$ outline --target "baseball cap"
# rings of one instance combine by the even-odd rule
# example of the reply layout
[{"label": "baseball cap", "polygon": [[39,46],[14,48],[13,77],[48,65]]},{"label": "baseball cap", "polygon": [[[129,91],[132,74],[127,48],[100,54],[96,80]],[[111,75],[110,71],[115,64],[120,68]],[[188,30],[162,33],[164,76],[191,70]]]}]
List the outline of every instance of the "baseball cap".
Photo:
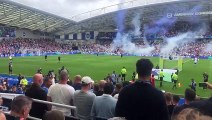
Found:
[{"label": "baseball cap", "polygon": [[85,84],[94,83],[94,81],[88,76],[84,76],[81,81],[83,81],[81,82]]}]

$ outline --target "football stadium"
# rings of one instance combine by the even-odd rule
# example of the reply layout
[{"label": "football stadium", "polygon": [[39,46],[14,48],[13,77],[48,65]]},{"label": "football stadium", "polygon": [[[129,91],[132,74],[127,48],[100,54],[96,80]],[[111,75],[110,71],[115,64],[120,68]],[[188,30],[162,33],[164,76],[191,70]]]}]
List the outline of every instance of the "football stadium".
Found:
[{"label": "football stadium", "polygon": [[48,0],[44,1],[34,0],[0,0],[0,120],[109,120],[208,120],[212,120],[212,82],[211,78],[212,74],[212,0],[112,0],[79,0],[75,1],[71,0]]}]

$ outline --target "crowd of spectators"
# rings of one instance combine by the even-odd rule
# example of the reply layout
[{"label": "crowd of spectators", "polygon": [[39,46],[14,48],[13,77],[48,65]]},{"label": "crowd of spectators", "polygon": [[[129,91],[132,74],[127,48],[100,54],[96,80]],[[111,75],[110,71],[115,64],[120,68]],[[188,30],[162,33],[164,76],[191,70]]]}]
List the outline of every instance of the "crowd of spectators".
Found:
[{"label": "crowd of spectators", "polygon": [[64,44],[58,43],[54,40],[50,39],[37,39],[19,38],[16,38],[12,39],[8,39],[10,40],[4,39],[0,42],[0,55],[18,54],[35,53],[40,52],[40,54],[47,52],[68,52],[72,49],[71,45],[67,44]]},{"label": "crowd of spectators", "polygon": [[[0,56],[8,56],[12,54],[14,55],[17,54],[26,54],[43,55],[47,53],[59,52],[63,53],[67,53],[75,50],[71,49],[76,46],[75,44],[67,44],[59,43],[53,40],[47,39],[24,39],[16,38],[18,39],[10,40],[2,40],[0,43]],[[195,55],[204,56],[211,56],[212,54],[212,53],[211,49],[207,49],[208,45],[209,47],[212,39],[201,39],[199,40],[195,40],[195,41],[179,45],[169,52],[169,54],[175,55],[186,56],[197,56]],[[123,54],[131,54],[129,53],[124,51],[124,49],[122,45],[119,46],[115,48],[113,42],[109,40],[104,40],[102,41],[98,41],[95,43],[77,44],[77,46],[78,51],[89,54],[93,53],[97,53],[116,54],[116,55]],[[146,48],[147,44],[155,48],[150,53],[145,55],[160,55],[161,53],[161,49],[168,44],[163,40],[152,40],[145,42],[143,41],[145,40],[139,39],[141,40],[131,41],[135,44],[136,48]]]},{"label": "crowd of spectators", "polygon": [[[138,79],[136,82],[133,74],[132,82],[120,80],[121,82],[118,81],[118,75],[115,79],[115,83],[112,79],[113,75],[117,73],[114,71],[105,78],[105,80],[100,80],[96,83],[88,76],[81,77],[80,75],[77,75],[70,81],[69,72],[64,66],[59,71],[59,81],[55,83],[51,82],[54,78],[50,75],[43,75],[37,72],[33,77],[33,83],[27,87],[25,85],[25,96],[19,96],[13,99],[10,110],[10,114],[5,116],[9,120],[15,117],[26,119],[28,115],[45,120],[49,120],[54,118],[57,120],[62,120],[66,116],[74,115],[81,120],[105,120],[110,118],[119,117],[131,120],[172,120],[200,120],[197,118],[207,118],[206,120],[212,119],[212,103],[211,98],[204,100],[200,100],[192,89],[186,89],[184,96],[185,102],[180,105],[180,97],[167,92],[160,91],[151,84],[151,76],[153,65],[149,59],[139,59],[136,64],[136,71],[138,74]],[[71,111],[70,109],[33,102],[31,98],[68,105],[76,106],[76,112]],[[206,83],[209,89],[212,89],[212,85],[210,83]],[[2,113],[0,113],[0,117],[4,117]]]},{"label": "crowd of spectators", "polygon": [[[169,54],[175,55],[186,56],[212,56],[212,50],[206,48],[210,45],[211,39],[201,39],[203,40],[198,40],[180,45],[176,47],[174,47],[170,52],[169,50]],[[129,54],[122,49],[124,49],[122,45],[121,45],[115,49],[113,49],[113,42],[111,41],[106,41],[102,43],[90,44],[81,45],[79,48],[82,52],[89,53],[102,53],[100,52],[111,54]],[[149,54],[146,55],[158,55],[162,54],[161,51],[162,48],[168,44],[166,42],[162,40],[158,40],[145,43],[143,40],[132,41],[135,44],[136,48],[146,48],[147,43],[152,45],[149,45],[154,47],[154,51],[153,49]],[[141,54],[142,56],[142,53]]]}]

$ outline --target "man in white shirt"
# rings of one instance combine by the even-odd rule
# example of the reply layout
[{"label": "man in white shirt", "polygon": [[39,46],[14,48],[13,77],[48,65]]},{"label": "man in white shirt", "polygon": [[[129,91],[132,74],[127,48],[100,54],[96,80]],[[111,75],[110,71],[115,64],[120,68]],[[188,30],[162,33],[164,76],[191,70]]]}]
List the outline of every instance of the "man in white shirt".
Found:
[{"label": "man in white shirt", "polygon": [[[67,82],[69,78],[68,72],[66,71],[61,71],[60,74],[59,79],[59,83],[56,84],[51,86],[48,91],[47,97],[48,95],[49,101],[51,101],[57,103],[68,105],[74,105],[72,104],[73,102],[73,96],[75,91],[73,87],[68,85]],[[68,116],[71,115],[71,110],[66,108],[59,107],[53,106],[52,109],[55,110],[59,110],[63,112],[64,114],[64,115]]]}]

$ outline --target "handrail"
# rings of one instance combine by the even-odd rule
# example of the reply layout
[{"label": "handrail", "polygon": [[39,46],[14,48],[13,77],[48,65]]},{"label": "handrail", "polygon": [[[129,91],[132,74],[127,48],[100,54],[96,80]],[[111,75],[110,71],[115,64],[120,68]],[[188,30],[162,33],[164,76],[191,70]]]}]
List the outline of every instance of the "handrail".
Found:
[{"label": "handrail", "polygon": [[70,109],[74,109],[75,111],[76,107],[77,106],[71,106],[63,104],[56,103],[47,101],[40,100],[36,99],[33,99],[34,102],[47,104],[56,106],[61,107],[67,108]]}]

